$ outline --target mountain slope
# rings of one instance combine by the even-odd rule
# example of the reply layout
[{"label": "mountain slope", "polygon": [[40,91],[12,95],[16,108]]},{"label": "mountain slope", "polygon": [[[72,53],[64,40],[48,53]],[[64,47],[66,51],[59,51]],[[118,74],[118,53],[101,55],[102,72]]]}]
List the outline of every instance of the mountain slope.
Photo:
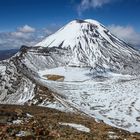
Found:
[{"label": "mountain slope", "polygon": [[126,74],[139,74],[140,63],[139,65],[140,56],[139,52],[135,50],[119,39],[110,33],[108,29],[106,29],[103,25],[98,22],[94,20],[75,20],[63,27],[58,31],[54,34],[48,37],[41,42],[36,45],[37,46],[41,46],[45,47],[50,48],[56,47],[60,49],[65,49],[72,54],[71,58],[67,61],[66,65],[81,66],[88,66],[93,68],[94,69],[102,71],[111,71]]},{"label": "mountain slope", "polygon": [[140,91],[139,87],[140,83],[139,75],[140,61],[140,52],[132,48],[109,32],[103,25],[96,21],[92,20],[76,20],[69,23],[58,31],[33,47],[22,46],[19,52],[9,59],[0,62],[0,103],[9,104],[24,104],[44,106],[64,111],[73,111],[82,113],[91,117],[94,117],[98,120],[102,120],[106,123],[114,126],[120,128],[134,132],[139,132],[140,128],[139,120],[140,100]]}]

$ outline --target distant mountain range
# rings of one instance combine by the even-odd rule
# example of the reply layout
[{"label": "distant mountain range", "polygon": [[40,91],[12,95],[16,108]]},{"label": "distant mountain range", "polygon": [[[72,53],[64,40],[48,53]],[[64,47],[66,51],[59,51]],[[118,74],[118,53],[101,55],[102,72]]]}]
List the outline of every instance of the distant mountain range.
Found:
[{"label": "distant mountain range", "polygon": [[12,49],[10,50],[0,50],[0,60],[4,60],[9,58],[18,52],[18,49]]}]

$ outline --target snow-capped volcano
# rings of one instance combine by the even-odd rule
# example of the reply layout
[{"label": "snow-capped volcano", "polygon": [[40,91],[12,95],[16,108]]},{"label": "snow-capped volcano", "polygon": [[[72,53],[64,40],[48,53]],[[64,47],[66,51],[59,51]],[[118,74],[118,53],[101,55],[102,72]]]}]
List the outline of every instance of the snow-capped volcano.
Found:
[{"label": "snow-capped volcano", "polygon": [[89,20],[75,20],[69,23],[65,26],[52,35],[48,37],[41,42],[36,45],[36,46],[40,46],[50,48],[54,48],[54,47],[67,50],[71,54],[71,58],[65,63],[70,66],[72,65],[75,66],[88,66],[99,71],[112,71],[125,74],[137,74],[139,73],[140,63],[139,65],[140,57],[140,53],[133,49],[124,42],[119,39],[110,33],[108,29],[105,28],[102,24],[97,21],[88,19]]},{"label": "snow-capped volcano", "polygon": [[21,47],[20,51],[14,56],[9,59],[0,62],[0,103],[5,104],[23,104],[28,103],[57,109],[78,111],[95,118],[99,120],[103,120],[105,123],[134,132],[140,132],[140,125],[139,121],[140,115],[140,80],[139,76],[140,72],[140,52],[134,49],[118,38],[111,34],[107,28],[95,20],[74,20],[62,28],[39,43],[34,47]]}]

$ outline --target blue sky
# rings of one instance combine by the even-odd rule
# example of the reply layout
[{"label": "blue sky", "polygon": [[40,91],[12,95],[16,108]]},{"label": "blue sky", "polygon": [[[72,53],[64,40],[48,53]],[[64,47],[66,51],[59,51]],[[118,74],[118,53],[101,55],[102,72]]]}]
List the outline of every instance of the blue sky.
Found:
[{"label": "blue sky", "polygon": [[[35,43],[44,37],[54,32],[62,26],[74,19],[95,19],[99,21],[106,26],[115,34],[121,37],[125,40],[132,44],[140,45],[139,36],[140,38],[140,19],[139,15],[140,11],[140,0],[0,0],[0,49],[10,49],[9,44],[13,43],[13,48],[20,47],[20,45],[24,43],[24,44],[31,45]],[[18,39],[15,41],[13,40]]]}]

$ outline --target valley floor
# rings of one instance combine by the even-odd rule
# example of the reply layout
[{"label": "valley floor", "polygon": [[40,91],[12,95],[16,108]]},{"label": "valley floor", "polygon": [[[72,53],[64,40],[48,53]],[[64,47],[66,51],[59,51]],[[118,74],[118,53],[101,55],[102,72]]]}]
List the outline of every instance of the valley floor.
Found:
[{"label": "valley floor", "polygon": [[30,106],[4,105],[0,105],[0,140],[54,140],[114,140],[112,139],[119,140],[139,140],[140,138],[140,134],[136,133],[132,133],[107,125],[102,122],[97,122],[92,118],[90,118],[81,114],[61,112],[57,110],[44,107]]}]

